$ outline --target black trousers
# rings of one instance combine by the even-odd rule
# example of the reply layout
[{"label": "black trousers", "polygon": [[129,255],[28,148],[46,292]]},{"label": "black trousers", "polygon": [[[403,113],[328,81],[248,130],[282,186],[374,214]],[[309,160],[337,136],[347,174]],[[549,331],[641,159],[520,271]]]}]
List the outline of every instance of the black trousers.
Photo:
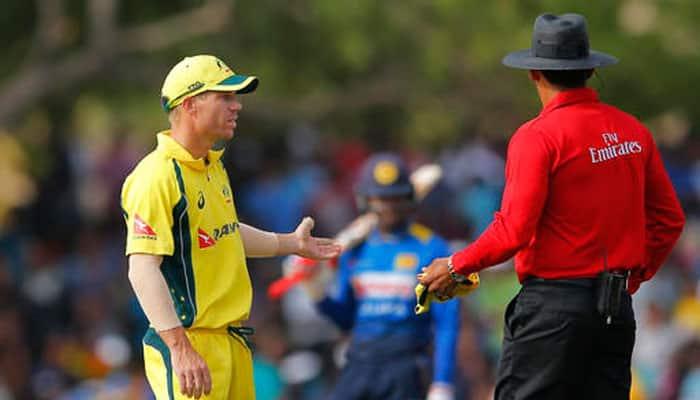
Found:
[{"label": "black trousers", "polygon": [[623,296],[620,315],[608,325],[596,309],[595,279],[577,280],[537,280],[526,281],[518,294],[509,304],[506,311],[502,354],[498,368],[495,395],[496,400],[565,399],[608,400],[629,399],[631,380],[631,356],[634,344],[636,326],[630,297],[626,292]]}]

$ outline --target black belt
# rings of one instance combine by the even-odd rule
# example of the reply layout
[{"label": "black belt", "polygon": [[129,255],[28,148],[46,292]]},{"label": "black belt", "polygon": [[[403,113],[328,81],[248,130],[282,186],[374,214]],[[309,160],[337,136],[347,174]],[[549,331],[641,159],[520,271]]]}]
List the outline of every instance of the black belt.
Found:
[{"label": "black belt", "polygon": [[590,289],[595,293],[596,301],[596,307],[601,316],[605,318],[606,324],[611,324],[612,320],[619,315],[622,297],[627,291],[630,271],[626,269],[604,270],[595,277],[591,278],[555,279],[546,279],[532,276],[525,279],[522,286],[538,285],[542,286],[575,287]]},{"label": "black belt", "polygon": [[[581,278],[556,278],[552,279],[548,278],[543,278],[535,276],[529,276],[523,281],[523,285],[532,284],[539,284],[566,285],[593,288],[597,287],[600,279],[600,275],[605,271],[602,271],[598,276]],[[628,280],[630,275],[630,270],[626,269],[611,269],[606,272],[617,274],[624,275]]]},{"label": "black belt", "polygon": [[536,285],[540,285],[571,286],[588,288],[592,289],[596,287],[598,279],[596,278],[575,278],[553,279],[549,279],[531,276],[523,280],[523,286]]}]

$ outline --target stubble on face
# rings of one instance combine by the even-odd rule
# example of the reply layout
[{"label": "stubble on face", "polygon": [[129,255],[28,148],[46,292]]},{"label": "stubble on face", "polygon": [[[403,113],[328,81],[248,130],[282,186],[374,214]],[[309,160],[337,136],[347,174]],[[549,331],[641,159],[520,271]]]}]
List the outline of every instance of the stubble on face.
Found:
[{"label": "stubble on face", "polygon": [[236,98],[235,92],[206,92],[199,96],[198,100],[200,108],[199,118],[202,124],[203,131],[212,142],[225,141],[233,138],[235,129],[237,124],[238,113],[242,107],[240,103]]}]

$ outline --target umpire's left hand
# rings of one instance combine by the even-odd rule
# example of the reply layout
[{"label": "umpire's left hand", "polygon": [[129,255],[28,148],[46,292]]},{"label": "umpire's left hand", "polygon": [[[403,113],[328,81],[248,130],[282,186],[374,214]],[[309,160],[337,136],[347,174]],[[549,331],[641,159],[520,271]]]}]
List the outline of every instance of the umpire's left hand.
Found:
[{"label": "umpire's left hand", "polygon": [[435,258],[428,267],[423,268],[421,273],[417,275],[420,282],[428,288],[428,292],[435,293],[442,296],[449,296],[452,291],[456,286],[456,282],[453,280],[448,271],[448,258]]}]

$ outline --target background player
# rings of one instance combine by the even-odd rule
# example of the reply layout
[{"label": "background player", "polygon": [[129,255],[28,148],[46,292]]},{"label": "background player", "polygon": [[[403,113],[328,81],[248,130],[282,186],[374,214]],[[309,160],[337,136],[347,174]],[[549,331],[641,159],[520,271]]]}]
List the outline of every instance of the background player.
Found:
[{"label": "background player", "polygon": [[[331,399],[424,399],[429,386],[429,399],[452,399],[456,341],[459,327],[459,300],[433,304],[428,314],[415,315],[416,298],[413,290],[417,283],[416,274],[424,263],[449,254],[446,242],[426,227],[412,222],[410,218],[415,208],[413,189],[402,161],[394,154],[378,154],[369,159],[362,170],[356,191],[361,208],[367,208],[377,215],[378,225],[363,242],[349,250],[340,257],[333,285],[329,287],[331,268],[324,268],[305,285],[316,302],[318,310],[328,317],[342,329],[351,332],[351,340],[347,354],[347,363],[337,380]],[[435,335],[432,382],[429,375],[428,346]]]}]

